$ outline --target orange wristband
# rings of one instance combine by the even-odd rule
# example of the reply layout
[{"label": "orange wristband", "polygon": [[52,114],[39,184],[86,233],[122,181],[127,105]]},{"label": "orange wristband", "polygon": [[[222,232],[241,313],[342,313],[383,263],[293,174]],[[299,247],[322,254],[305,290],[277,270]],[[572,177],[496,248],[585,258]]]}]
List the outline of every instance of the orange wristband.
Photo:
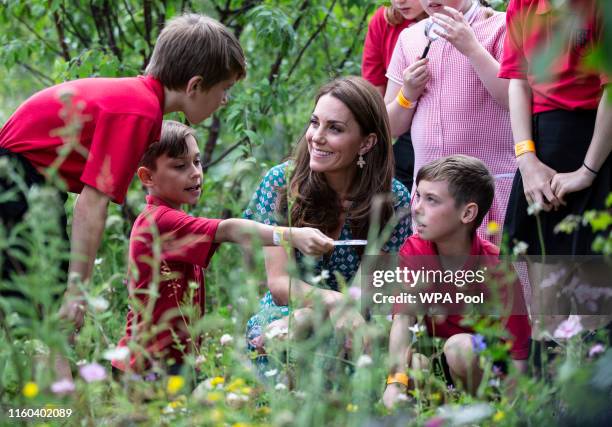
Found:
[{"label": "orange wristband", "polygon": [[514,149],[515,147],[515,157],[519,158],[518,157],[528,152],[535,152],[535,145],[534,141],[530,140],[524,140],[515,144]]},{"label": "orange wristband", "polygon": [[401,88],[398,92],[396,99],[398,103],[401,107],[405,109],[409,109],[413,107],[414,103],[408,99],[407,99],[403,93],[403,89]]},{"label": "orange wristband", "polygon": [[409,376],[404,373],[398,372],[400,373],[390,374],[388,375],[386,383],[388,384],[399,383],[407,387],[408,387],[409,381]]}]

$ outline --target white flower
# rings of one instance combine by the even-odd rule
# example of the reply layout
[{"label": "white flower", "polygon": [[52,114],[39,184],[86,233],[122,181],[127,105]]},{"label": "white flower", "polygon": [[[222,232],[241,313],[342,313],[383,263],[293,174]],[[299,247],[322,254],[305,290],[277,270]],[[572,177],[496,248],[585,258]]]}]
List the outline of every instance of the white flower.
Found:
[{"label": "white flower", "polygon": [[236,301],[238,305],[246,305],[248,302],[247,298],[241,296],[237,298]]},{"label": "white flower", "polygon": [[93,310],[98,313],[103,312],[107,310],[109,306],[109,303],[105,298],[101,297],[94,297],[89,299],[89,303]]},{"label": "white flower", "polygon": [[408,328],[410,331],[416,335],[419,335],[426,330],[425,326],[418,323],[415,323],[415,324],[411,326]]},{"label": "white flower", "polygon": [[206,362],[206,357],[203,355],[199,355],[195,360],[195,365],[197,366],[202,364]]},{"label": "white flower", "polygon": [[110,361],[115,360],[121,361],[125,360],[129,357],[130,351],[128,347],[117,347],[106,350],[103,355],[103,358]]},{"label": "white flower", "polygon": [[574,336],[579,333],[583,330],[580,320],[580,316],[574,315],[570,315],[568,319],[562,322],[557,328],[553,334],[554,338],[563,339],[568,339]]},{"label": "white flower", "polygon": [[233,342],[233,338],[232,336],[228,334],[225,334],[221,336],[220,341],[221,345],[223,345],[223,346],[231,344]]},{"label": "white flower", "polygon": [[541,204],[539,202],[535,202],[531,204],[528,207],[527,211],[528,215],[537,215],[541,212],[543,208]]},{"label": "white flower", "polygon": [[526,253],[529,245],[526,242],[520,241],[515,244],[515,245],[513,249],[513,255],[518,256]]},{"label": "white flower", "polygon": [[249,400],[249,397],[246,395],[239,395],[235,393],[231,392],[227,394],[226,399],[228,403],[233,404],[241,404],[239,403],[245,402]]},{"label": "white flower", "polygon": [[277,383],[275,387],[275,390],[280,391],[286,390],[287,388],[285,384],[281,383]]},{"label": "white flower", "polygon": [[103,263],[102,262],[105,260],[102,258],[96,258],[94,262],[95,265],[99,265]]},{"label": "white flower", "polygon": [[277,369],[272,369],[274,370],[271,370],[264,372],[264,376],[268,377],[272,377],[276,375],[278,373]]},{"label": "white flower", "polygon": [[364,367],[370,366],[372,363],[372,359],[369,355],[365,354],[362,354],[358,359],[356,363],[357,367],[361,368]]}]

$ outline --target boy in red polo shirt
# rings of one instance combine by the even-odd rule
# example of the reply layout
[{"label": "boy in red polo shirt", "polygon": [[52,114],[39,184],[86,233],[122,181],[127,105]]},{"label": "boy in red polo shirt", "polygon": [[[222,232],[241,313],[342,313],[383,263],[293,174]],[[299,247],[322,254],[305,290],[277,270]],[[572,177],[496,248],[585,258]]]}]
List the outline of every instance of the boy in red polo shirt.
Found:
[{"label": "boy in red polo shirt", "polygon": [[[44,182],[46,169],[53,164],[58,166],[61,190],[80,193],[74,209],[71,238],[71,251],[68,288],[60,314],[78,327],[82,324],[84,311],[81,292],[74,283],[89,278],[104,229],[108,202],[123,203],[129,185],[136,171],[140,158],[150,144],[159,139],[163,114],[182,111],[191,123],[200,123],[227,101],[227,90],[245,75],[245,58],[238,40],[220,23],[203,15],[187,14],[169,21],[159,36],[144,76],[129,78],[90,78],[67,82],[42,90],[23,103],[0,130],[0,157],[6,157],[23,170],[26,186]],[[18,185],[3,178],[0,182],[0,191],[4,193],[18,188],[16,200],[0,202],[0,223],[9,230],[21,221],[28,208],[26,198]],[[80,110],[81,128],[77,147],[69,148],[56,131],[65,125],[60,98],[69,103],[71,109]],[[21,273],[22,267],[17,261],[0,252],[2,279]]]},{"label": "boy in red polo shirt", "polygon": [[[446,265],[444,261],[471,256],[480,258],[487,266],[497,258],[499,250],[495,245],[479,237],[476,231],[490,207],[493,199],[494,181],[486,166],[477,158],[461,155],[440,158],[424,166],[419,170],[416,180],[417,187],[412,203],[412,213],[416,226],[414,235],[405,242],[400,251],[400,266],[418,270],[422,267],[413,265],[422,256],[435,257],[436,263]],[[428,333],[446,339],[440,362],[448,383],[464,385],[470,393],[476,390],[482,378],[482,372],[476,356],[482,337],[476,336],[471,328],[462,324],[463,316],[449,313],[441,323],[426,317]],[[409,329],[415,322],[414,317],[404,313],[400,306],[396,304],[390,336],[389,349],[392,366],[383,397],[383,403],[388,407],[393,406],[399,394],[406,391],[409,379],[405,373],[408,368],[421,369],[428,366],[427,358],[410,350],[411,334]],[[530,326],[523,307],[519,306],[522,294],[514,295],[512,308],[512,314],[504,320],[504,325],[512,340],[510,353],[516,367],[522,372],[526,371],[529,348]],[[513,288],[520,293],[521,285],[517,280]]]},{"label": "boy in red polo shirt", "polygon": [[[129,363],[113,360],[113,366],[119,369],[140,371],[151,367],[154,360],[170,366],[168,370],[172,375],[179,372],[184,353],[199,350],[199,338],[190,335],[188,325],[204,313],[205,305],[204,271],[220,242],[248,243],[251,235],[256,235],[264,245],[280,244],[285,239],[302,252],[317,257],[333,249],[333,240],[314,228],[297,228],[275,227],[244,219],[231,219],[223,220],[192,217],[180,209],[183,204],[195,205],[201,193],[202,171],[198,146],[190,128],[178,122],[164,120],[160,141],[150,145],[144,155],[137,173],[140,180],[147,189],[147,206],[135,221],[130,238],[128,284],[132,303],[127,316],[126,334],[120,341],[119,346],[126,346],[131,342],[136,342]],[[156,245],[159,245],[161,255],[155,260]],[[156,284],[157,298],[149,297]],[[197,313],[195,319],[188,314],[194,309]],[[196,287],[190,289],[189,283],[196,283]]]},{"label": "boy in red polo shirt", "polygon": [[[609,101],[608,75],[596,72],[586,66],[585,59],[603,40],[603,18],[599,0],[573,0],[560,3],[549,0],[511,0],[507,10],[507,32],[499,77],[509,79],[509,103],[518,167],[509,201],[503,230],[511,243],[526,242],[528,255],[592,255],[593,251],[591,246],[596,237],[589,225],[579,225],[570,233],[556,231],[557,225],[570,215],[581,216],[588,210],[606,210],[605,201],[612,188],[612,164],[609,154],[612,147],[612,106]],[[566,290],[559,287],[571,282],[571,277],[546,288],[539,286],[543,279],[558,272],[562,266],[549,262],[529,262],[528,267],[532,288],[532,315],[547,314],[543,317],[534,318],[534,334],[537,339],[548,337],[571,311],[568,297],[563,302],[559,296]],[[586,329],[593,329],[610,321],[605,315],[583,318]],[[536,217],[527,211],[534,212],[543,209]]]}]

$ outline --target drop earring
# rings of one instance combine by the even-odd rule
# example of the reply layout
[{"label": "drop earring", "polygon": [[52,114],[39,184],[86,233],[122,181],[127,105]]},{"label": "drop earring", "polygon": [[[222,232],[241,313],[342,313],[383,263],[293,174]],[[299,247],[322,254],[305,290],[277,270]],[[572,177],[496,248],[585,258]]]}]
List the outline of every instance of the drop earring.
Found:
[{"label": "drop earring", "polygon": [[361,170],[362,170],[366,163],[364,159],[362,154],[360,154],[358,159],[357,164]]}]

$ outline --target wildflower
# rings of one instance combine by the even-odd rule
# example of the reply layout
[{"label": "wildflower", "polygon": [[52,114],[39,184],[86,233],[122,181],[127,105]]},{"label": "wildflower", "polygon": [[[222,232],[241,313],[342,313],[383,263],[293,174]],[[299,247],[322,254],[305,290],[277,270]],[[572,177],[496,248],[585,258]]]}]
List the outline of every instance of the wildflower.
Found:
[{"label": "wildflower", "polygon": [[513,248],[513,254],[514,256],[518,256],[526,253],[529,246],[526,242],[520,241],[518,241]]},{"label": "wildflower", "polygon": [[175,394],[183,387],[185,382],[183,376],[173,375],[169,376],[167,384],[166,389],[169,394]]},{"label": "wildflower", "polygon": [[438,392],[434,392],[436,393],[431,393],[430,398],[432,399],[430,400],[436,401],[436,402],[441,400],[441,394]]},{"label": "wildflower", "polygon": [[605,347],[600,343],[597,343],[589,349],[589,353],[588,354],[590,358],[592,358],[599,354],[603,353],[605,351]]},{"label": "wildflower", "polygon": [[222,421],[224,417],[224,415],[222,411],[218,409],[214,409],[211,413],[211,420],[218,423]]},{"label": "wildflower", "polygon": [[246,395],[237,394],[232,392],[229,392],[226,397],[227,403],[235,406],[239,406],[243,403],[248,401],[249,399],[250,398]]},{"label": "wildflower", "polygon": [[498,422],[502,421],[505,417],[505,415],[504,411],[499,410],[494,414],[493,419],[494,422]]},{"label": "wildflower", "polygon": [[425,326],[418,323],[415,323],[415,324],[409,327],[408,329],[413,333],[418,336],[419,336],[426,330]]},{"label": "wildflower", "polygon": [[269,406],[261,406],[257,408],[257,412],[263,415],[268,415],[272,412]]},{"label": "wildflower", "polygon": [[228,334],[225,334],[221,336],[220,341],[221,345],[223,345],[223,346],[231,344],[233,342],[233,338],[232,336]]},{"label": "wildflower", "polygon": [[352,286],[348,288],[348,294],[352,299],[357,301],[358,300],[361,298],[361,293],[362,293],[361,289],[357,286]]},{"label": "wildflower", "polygon": [[250,395],[250,394],[252,390],[250,387],[242,387],[239,392],[245,395]]},{"label": "wildflower", "polygon": [[434,417],[432,418],[431,418],[425,423],[425,427],[440,427],[444,425],[445,423],[445,419],[441,417]]},{"label": "wildflower", "polygon": [[328,279],[329,279],[330,275],[328,270],[322,270],[320,275],[315,276],[311,279],[312,283],[316,285],[322,281],[324,282],[325,281]]},{"label": "wildflower", "polygon": [[499,224],[495,221],[490,221],[487,225],[487,234],[492,235],[499,233],[500,229],[500,228]]},{"label": "wildflower", "polygon": [[67,394],[72,393],[75,389],[75,384],[69,379],[63,379],[53,383],[51,386],[51,391],[55,394]]},{"label": "wildflower", "polygon": [[213,378],[212,379],[210,382],[211,386],[214,387],[218,385],[222,385],[225,383],[225,379],[222,377],[218,376]]},{"label": "wildflower", "polygon": [[349,403],[346,408],[347,412],[353,412],[351,413],[357,412],[359,408],[358,405],[357,405],[350,403]]},{"label": "wildflower", "polygon": [[531,204],[528,207],[527,211],[528,215],[537,215],[541,212],[543,208],[541,204],[539,202],[535,202]]},{"label": "wildflower", "polygon": [[31,399],[37,396],[39,392],[39,388],[37,384],[33,382],[27,382],[24,386],[22,390],[22,393],[26,398]]},{"label": "wildflower", "polygon": [[79,373],[82,378],[88,383],[98,381],[103,381],[106,377],[106,372],[104,368],[97,363],[93,362],[91,363],[82,365],[79,369]]},{"label": "wildflower", "polygon": [[239,423],[235,423],[231,426],[234,427],[249,427],[252,425],[248,423],[238,422]]},{"label": "wildflower", "polygon": [[206,362],[206,357],[203,355],[199,355],[195,360],[195,365],[197,366],[201,365]]},{"label": "wildflower", "polygon": [[276,375],[278,372],[277,368],[272,370],[269,370],[265,372],[264,371],[264,376],[268,377],[272,377]]},{"label": "wildflower", "polygon": [[228,384],[227,389],[228,391],[232,392],[236,391],[241,388],[245,385],[245,381],[241,378],[236,378],[229,383],[231,384]]},{"label": "wildflower", "polygon": [[368,355],[364,354],[359,357],[356,363],[357,367],[360,368],[370,366],[372,363],[372,358]]},{"label": "wildflower", "polygon": [[89,304],[94,311],[98,313],[99,313],[103,312],[107,310],[109,306],[109,302],[105,299],[102,297],[94,297],[89,299]]},{"label": "wildflower", "polygon": [[104,259],[105,258],[96,258],[94,262],[94,265],[101,265],[103,263]]},{"label": "wildflower", "polygon": [[568,319],[562,322],[557,328],[553,334],[554,338],[563,339],[568,339],[574,336],[583,330],[580,320],[580,316],[574,315],[570,315]]},{"label": "wildflower", "polygon": [[277,383],[275,387],[275,390],[280,391],[286,390],[287,388],[285,384],[281,383]]},{"label": "wildflower", "polygon": [[111,360],[121,360],[119,361],[125,360],[129,357],[130,353],[130,351],[128,347],[115,347],[104,352],[103,357],[105,359],[110,361]]},{"label": "wildflower", "polygon": [[476,335],[472,335],[472,345],[474,350],[477,354],[485,350],[487,347],[485,340],[483,336],[479,334],[474,334]]}]

